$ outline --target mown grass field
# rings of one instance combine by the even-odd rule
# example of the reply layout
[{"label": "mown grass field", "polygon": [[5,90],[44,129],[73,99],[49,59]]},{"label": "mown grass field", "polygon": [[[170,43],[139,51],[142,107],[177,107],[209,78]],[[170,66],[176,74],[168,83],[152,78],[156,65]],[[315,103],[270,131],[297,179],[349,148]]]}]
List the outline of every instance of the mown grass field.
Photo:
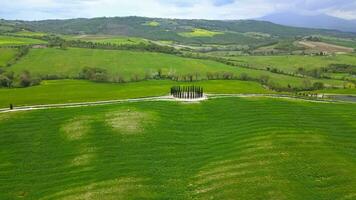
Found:
[{"label": "mown grass field", "polygon": [[47,35],[48,35],[48,33],[40,32],[36,32],[25,30],[20,31],[13,34],[15,35],[20,36],[36,37],[41,37]]},{"label": "mown grass field", "polygon": [[181,36],[190,38],[188,37],[213,37],[217,35],[221,35],[225,33],[221,32],[211,31],[208,30],[202,29],[195,28],[197,29],[194,29],[190,32],[183,32],[178,34]]},{"label": "mown grass field", "polygon": [[285,72],[296,72],[298,68],[302,67],[306,70],[319,69],[317,68],[327,67],[331,64],[346,64],[355,65],[356,61],[356,55],[351,54],[349,55],[345,55],[323,56],[301,56],[297,55],[283,56],[238,56],[230,58],[240,63],[246,63],[255,68],[261,69],[265,69],[268,67],[272,68],[276,68]]},{"label": "mown grass field", "polygon": [[142,43],[146,44],[147,42],[148,44],[148,40],[141,38],[130,37],[120,36],[100,35],[86,35],[70,36],[66,35],[68,36],[61,36],[64,38],[68,40],[80,40],[93,42],[98,43],[107,43],[119,45],[134,45]]},{"label": "mown grass field", "polygon": [[45,41],[29,38],[23,38],[19,37],[7,36],[0,35],[0,46],[19,46],[24,45],[39,44],[43,44],[47,43]]},{"label": "mown grass field", "polygon": [[108,100],[126,99],[133,98],[159,96],[168,95],[171,87],[175,85],[190,85],[194,84],[203,87],[207,93],[216,94],[270,94],[275,92],[264,88],[259,83],[244,81],[202,81],[191,83],[179,83],[172,81],[146,81],[122,84],[100,83],[96,83],[88,81],[74,80],[57,80],[55,81],[43,81],[41,85],[27,88],[7,89],[0,89],[0,108],[6,108],[11,103],[17,106],[32,105],[65,103],[82,102],[88,102]]},{"label": "mown grass field", "polygon": [[7,63],[16,55],[17,51],[17,49],[15,48],[0,48],[0,67],[2,66],[6,66]]},{"label": "mown grass field", "polygon": [[295,100],[285,100],[262,98],[226,98],[205,101],[197,104],[188,104],[173,102],[146,102],[90,107],[45,110],[0,114],[0,199],[131,199],[314,199],[354,199],[356,195],[356,107],[352,104],[313,103]]},{"label": "mown grass field", "polygon": [[[254,78],[258,78],[263,75],[269,76],[271,80],[285,87],[289,84],[293,86],[303,86],[303,79],[284,75],[277,74],[266,71],[242,68],[234,67],[213,61],[207,60],[184,58],[167,54],[147,52],[123,51],[87,49],[76,49],[72,48],[65,50],[47,48],[49,49],[33,49],[23,58],[9,69],[16,73],[20,73],[25,70],[29,70],[34,76],[54,75],[67,78],[77,77],[84,67],[96,67],[106,69],[110,75],[109,79],[113,79],[120,77],[129,82],[135,75],[142,79],[147,75],[152,75],[161,69],[164,75],[178,75],[197,74],[201,78],[205,79],[208,73],[217,73],[230,72],[237,76],[244,74]],[[312,82],[321,81],[327,85],[342,86],[344,81],[310,79]]]}]

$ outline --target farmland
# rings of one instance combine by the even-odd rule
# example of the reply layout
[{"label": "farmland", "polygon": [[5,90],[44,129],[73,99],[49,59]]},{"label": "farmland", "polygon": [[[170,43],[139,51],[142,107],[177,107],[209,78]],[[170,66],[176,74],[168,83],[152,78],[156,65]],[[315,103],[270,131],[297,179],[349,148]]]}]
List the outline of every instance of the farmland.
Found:
[{"label": "farmland", "polygon": [[129,199],[151,198],[162,199],[173,197],[177,199],[205,199],[209,198],[228,199],[238,196],[242,199],[268,199],[272,198],[303,199],[307,196],[312,199],[325,199],[354,198],[356,183],[355,136],[356,107],[352,104],[330,104],[262,98],[229,98],[203,102],[199,104],[184,104],[171,102],[154,102],[128,103],[117,105],[47,110],[7,114],[0,114],[0,127],[1,131],[0,148],[1,170],[0,199],[24,198],[31,199],[111,199],[118,197]]},{"label": "farmland", "polygon": [[45,41],[29,38],[16,37],[10,36],[1,36],[0,34],[0,46],[15,46],[24,45],[39,44],[43,44],[47,43]]},{"label": "farmland", "polygon": [[355,42],[356,34],[332,30],[291,27],[255,20],[191,20],[136,17],[102,17],[58,20],[25,21],[0,19],[0,200],[25,199],[47,200],[52,199],[74,200],[147,199],[286,199],[295,200],[356,199],[356,61]]},{"label": "farmland", "polygon": [[[9,89],[0,89],[0,108],[6,108],[11,103],[17,106],[47,104],[72,103],[75,102],[87,102],[135,98],[143,97],[162,96],[167,95],[171,86],[177,84],[175,81],[146,81],[134,83],[119,84],[101,83],[94,83],[89,81],[73,80],[58,80],[56,81],[44,81],[41,85],[27,88]],[[196,85],[206,88],[206,92],[212,94],[216,93],[233,94],[239,93],[252,94],[270,94],[276,92],[263,88],[259,83],[244,81],[221,81],[215,80],[213,81],[203,81],[195,82]],[[180,85],[190,85],[190,83],[180,83]]]},{"label": "farmland", "polygon": [[16,55],[17,49],[13,48],[0,48],[0,67],[3,66],[4,66]]},{"label": "farmland", "polygon": [[216,35],[223,34],[225,33],[220,32],[216,32],[203,29],[194,29],[190,32],[188,32],[180,33],[181,36],[186,37],[212,37]]},{"label": "farmland", "polygon": [[107,43],[119,45],[128,45],[126,44],[133,45],[142,43],[146,44],[147,42],[148,41],[141,38],[130,37],[118,36],[98,35],[80,35],[78,36],[62,36],[66,39],[71,40],[80,40],[98,43]]},{"label": "farmland", "polygon": [[[301,78],[272,73],[271,72],[251,69],[234,67],[213,61],[207,60],[186,58],[165,54],[148,52],[120,51],[83,49],[76,49],[72,48],[67,50],[51,49],[32,49],[29,54],[24,57],[19,62],[12,66],[10,70],[19,73],[25,70],[29,70],[33,75],[40,76],[54,76],[70,78],[77,77],[84,67],[95,67],[102,68],[108,71],[112,80],[119,77],[127,81],[129,81],[136,76],[141,79],[150,74],[150,76],[160,70],[166,75],[172,75],[183,76],[189,74],[198,75],[199,78],[206,78],[207,73],[217,73],[230,72],[238,76],[242,74],[246,74],[251,77],[258,78],[262,75],[270,76],[277,83],[284,87],[289,84],[300,88],[303,84],[303,79]],[[339,86],[343,86],[343,81],[333,80],[321,80],[327,85]],[[311,82],[320,81],[320,80],[310,78]]]},{"label": "farmland", "polygon": [[252,67],[260,69],[266,69],[267,67],[274,68],[287,72],[296,72],[299,68],[303,68],[307,70],[317,69],[321,68],[325,68],[332,64],[348,64],[352,65],[356,63],[356,57],[353,53],[349,55],[340,55],[320,56],[300,55],[278,56],[237,56],[229,58],[241,64],[248,64]]}]

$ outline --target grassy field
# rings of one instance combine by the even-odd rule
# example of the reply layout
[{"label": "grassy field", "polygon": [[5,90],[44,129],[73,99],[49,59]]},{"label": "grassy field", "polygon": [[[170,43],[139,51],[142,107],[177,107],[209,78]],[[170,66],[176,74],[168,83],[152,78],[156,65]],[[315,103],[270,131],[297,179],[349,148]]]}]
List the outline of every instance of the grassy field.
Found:
[{"label": "grassy field", "polygon": [[350,95],[356,95],[356,88],[348,88],[346,89],[327,89],[316,91],[318,93],[331,94],[335,94]]},{"label": "grassy field", "polygon": [[160,23],[155,21],[149,21],[151,22],[147,22],[142,25],[144,25],[154,27],[156,27],[160,26]]},{"label": "grassy field", "polygon": [[121,36],[100,35],[99,35],[80,35],[76,36],[64,36],[62,37],[68,40],[80,40],[93,42],[98,43],[107,43],[119,45],[128,45],[126,44],[133,45],[143,43],[148,43],[148,41],[142,38],[129,37]]},{"label": "grassy field", "polygon": [[354,39],[339,38],[333,37],[321,36],[321,41],[326,42],[337,45],[339,45],[352,48],[356,49],[356,40]]},{"label": "grassy field", "polygon": [[[238,76],[242,74],[246,74],[251,77],[258,78],[262,75],[269,76],[275,82],[285,87],[289,84],[293,86],[303,86],[303,79],[259,70],[234,67],[213,61],[207,60],[184,58],[172,55],[148,52],[121,51],[107,50],[79,49],[74,49],[62,50],[49,48],[47,49],[33,49],[22,59],[9,69],[16,73],[20,73],[25,70],[29,70],[34,76],[53,75],[71,77],[77,77],[80,71],[85,67],[99,67],[107,70],[111,79],[120,77],[128,81],[134,76],[138,76],[139,78],[143,78],[147,75],[151,75],[161,69],[163,74],[178,75],[197,74],[201,78],[206,78],[207,72],[214,73],[230,72]],[[327,85],[342,86],[344,82],[333,80],[322,80]],[[320,81],[316,79],[311,79],[311,82]]]},{"label": "grassy field", "polygon": [[0,66],[6,66],[6,65],[16,54],[17,53],[17,49],[15,48],[0,48]]},{"label": "grassy field", "polygon": [[219,32],[211,31],[203,29],[194,29],[190,32],[186,32],[180,33],[178,34],[184,37],[215,37],[213,36],[224,34],[223,32]]},{"label": "grassy field", "polygon": [[22,36],[35,37],[33,36],[37,37],[41,37],[49,34],[41,32],[34,32],[26,30],[21,30],[23,31],[20,31],[13,34],[18,36]]},{"label": "grassy field", "polygon": [[131,83],[120,84],[100,83],[96,83],[87,81],[73,80],[58,80],[56,81],[43,81],[41,85],[27,88],[7,89],[0,89],[0,108],[6,108],[11,103],[17,106],[29,105],[50,104],[97,101],[108,100],[126,99],[130,98],[147,97],[168,95],[171,87],[175,85],[190,85],[195,84],[203,87],[207,93],[212,93],[237,94],[243,93],[248,94],[255,93],[262,94],[275,92],[265,89],[259,84],[254,82],[242,81],[203,81],[191,83],[179,83],[171,81],[146,81]]},{"label": "grassy field", "polygon": [[147,102],[79,108],[57,109],[0,114],[0,199],[74,199],[233,199],[294,199],[298,200],[311,199],[354,199],[356,184],[356,107],[352,104],[334,104],[260,98],[229,98],[208,101],[196,104],[187,104],[172,102]]},{"label": "grassy field", "polygon": [[301,56],[297,55],[283,56],[237,56],[233,58],[229,58],[241,63],[246,63],[255,68],[261,69],[265,69],[268,67],[272,68],[276,68],[286,72],[294,72],[300,67],[301,67],[307,70],[310,70],[318,68],[327,67],[331,64],[349,64],[354,65],[356,62],[356,56],[352,54],[348,55],[323,56]]},{"label": "grassy field", "polygon": [[39,44],[43,44],[47,43],[45,41],[29,38],[23,38],[19,37],[7,36],[0,35],[0,46],[17,46],[24,45]]}]

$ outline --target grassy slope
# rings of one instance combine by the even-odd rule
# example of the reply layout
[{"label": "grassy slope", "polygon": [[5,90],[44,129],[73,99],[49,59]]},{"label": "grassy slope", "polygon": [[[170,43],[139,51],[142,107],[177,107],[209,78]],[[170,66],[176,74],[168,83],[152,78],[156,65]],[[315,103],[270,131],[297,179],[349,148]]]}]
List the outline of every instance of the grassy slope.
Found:
[{"label": "grassy slope", "polygon": [[351,95],[356,95],[356,88],[348,88],[346,89],[326,89],[317,91],[317,93],[332,94],[336,94]]},{"label": "grassy slope", "polygon": [[0,66],[4,66],[16,55],[17,51],[17,49],[13,48],[0,48]]},{"label": "grassy slope", "polygon": [[304,69],[309,70],[317,68],[327,67],[331,64],[349,64],[354,65],[356,62],[356,55],[344,55],[326,56],[328,57],[322,56],[301,56],[295,55],[293,56],[240,56],[232,58],[233,59],[243,63],[249,63],[253,67],[261,69],[266,69],[266,67],[273,67],[282,70],[286,72],[295,72],[299,67],[303,67]]},{"label": "grassy slope", "polygon": [[140,38],[130,37],[120,36],[100,35],[88,35],[70,36],[66,35],[62,37],[68,40],[78,40],[89,41],[97,43],[108,43],[120,45],[124,45],[129,44],[131,45],[143,43],[147,43],[147,40]]},{"label": "grassy slope", "polygon": [[211,31],[203,29],[194,29],[190,32],[186,32],[180,33],[178,34],[184,37],[214,37],[216,35],[224,34],[223,32],[219,32]]},{"label": "grassy slope", "polygon": [[352,104],[330,104],[258,98],[248,99],[231,98],[207,101],[199,104],[183,104],[172,102],[152,102],[78,108],[44,110],[18,113],[0,114],[0,199],[88,199],[151,199],[233,199],[237,197],[241,199],[351,199],[355,198],[356,176],[356,159],[355,155],[356,143],[356,107]]},{"label": "grassy slope", "polygon": [[[173,85],[191,85],[192,83],[181,83],[170,81],[146,81],[134,83],[118,84],[96,83],[87,81],[69,80],[60,80],[56,81],[45,81],[39,86],[27,88],[13,89],[0,89],[0,108],[8,107],[11,102],[16,106],[25,105],[52,104],[57,103],[84,102],[106,100],[124,99],[141,97],[158,96],[167,95]],[[257,83],[245,81],[203,81],[193,83],[193,84],[198,85],[203,87],[207,93],[274,93],[272,91],[265,89]]]},{"label": "grassy slope", "polygon": [[29,38],[14,37],[10,36],[4,36],[0,35],[0,46],[13,46],[22,45],[39,44],[43,44],[47,43],[45,41]]},{"label": "grassy slope", "polygon": [[[264,71],[241,68],[233,67],[212,61],[195,59],[183,58],[172,55],[156,53],[125,51],[96,50],[88,49],[70,49],[66,50],[50,49],[31,49],[33,50],[10,69],[18,73],[27,70],[31,71],[34,75],[59,75],[63,76],[76,77],[83,67],[97,67],[106,69],[114,77],[118,75],[129,81],[135,74],[142,78],[147,74],[151,74],[156,72],[161,68],[164,74],[173,73],[177,75],[185,75],[189,73],[193,74],[198,73],[202,78],[206,77],[207,72],[232,72],[238,76],[242,73],[248,74],[249,76],[257,78],[263,75],[267,75],[276,82],[285,87],[289,84],[293,86],[301,86],[303,83],[303,79],[299,78],[276,74]],[[328,80],[324,80],[325,83],[335,85],[341,86],[344,84],[340,81]]]}]

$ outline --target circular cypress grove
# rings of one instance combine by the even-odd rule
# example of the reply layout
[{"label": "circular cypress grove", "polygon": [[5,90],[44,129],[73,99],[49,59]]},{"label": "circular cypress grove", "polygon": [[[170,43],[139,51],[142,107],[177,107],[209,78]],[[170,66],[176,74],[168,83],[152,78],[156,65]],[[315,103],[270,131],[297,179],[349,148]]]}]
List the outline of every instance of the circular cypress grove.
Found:
[{"label": "circular cypress grove", "polygon": [[195,99],[202,98],[204,94],[204,92],[203,88],[199,86],[194,86],[195,85],[191,86],[173,86],[170,91],[171,95],[172,96],[176,98],[185,99]]}]

